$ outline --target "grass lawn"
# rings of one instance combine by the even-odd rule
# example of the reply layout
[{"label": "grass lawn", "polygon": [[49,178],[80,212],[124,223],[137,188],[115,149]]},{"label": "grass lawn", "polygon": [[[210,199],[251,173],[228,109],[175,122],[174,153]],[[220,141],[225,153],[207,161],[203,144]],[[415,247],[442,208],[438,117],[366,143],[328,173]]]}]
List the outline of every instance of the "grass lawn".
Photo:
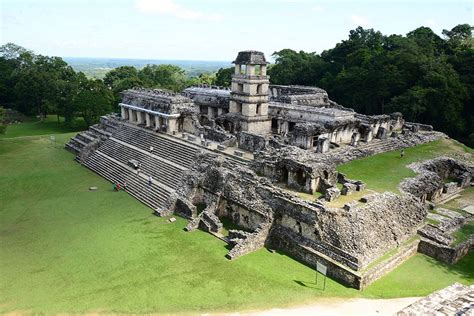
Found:
[{"label": "grass lawn", "polygon": [[454,247],[455,246],[460,244],[468,239],[473,235],[474,235],[474,221],[472,221],[465,224],[459,229],[455,231],[453,235],[455,239],[453,242]]},{"label": "grass lawn", "polygon": [[82,119],[78,119],[70,126],[66,126],[64,123],[64,118],[60,117],[60,122],[59,124],[56,115],[50,115],[42,121],[36,118],[28,118],[25,122],[12,124],[8,125],[7,129],[5,134],[0,134],[0,138],[10,138],[24,136],[54,134],[73,132],[85,129],[86,127]]},{"label": "grass lawn", "polygon": [[473,153],[473,149],[467,147],[455,141],[451,140],[442,139],[437,141],[405,149],[405,156],[400,159],[400,151],[395,151],[378,154],[374,156],[352,161],[337,167],[337,170],[345,174],[350,178],[366,182],[368,188],[380,192],[391,191],[399,194],[398,186],[402,179],[417,176],[414,172],[405,166],[411,163],[431,159],[446,154],[454,152],[459,153]]},{"label": "grass lawn", "polygon": [[[227,252],[225,243],[207,233],[199,231],[188,233],[183,230],[187,222],[179,217],[175,224],[154,216],[149,209],[124,192],[113,192],[110,183],[73,161],[73,156],[60,146],[54,147],[49,142],[49,135],[0,139],[0,312],[66,313],[81,312],[159,312],[164,313],[244,310],[293,305],[312,301],[321,297],[360,297],[381,298],[425,295],[455,282],[474,284],[474,254],[472,253],[454,266],[448,266],[422,255],[416,255],[401,266],[363,291],[347,288],[329,279],[324,290],[314,284],[315,275],[313,270],[284,255],[262,249],[233,261],[223,258]],[[57,135],[58,143],[65,142],[73,133]],[[99,191],[88,191],[89,186],[97,186]]]}]

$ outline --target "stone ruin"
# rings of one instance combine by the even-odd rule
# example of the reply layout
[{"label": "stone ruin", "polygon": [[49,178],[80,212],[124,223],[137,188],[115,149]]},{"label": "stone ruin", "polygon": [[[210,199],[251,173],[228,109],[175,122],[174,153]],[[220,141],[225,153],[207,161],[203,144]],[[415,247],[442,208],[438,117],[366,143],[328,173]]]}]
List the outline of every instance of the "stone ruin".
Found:
[{"label": "stone ruin", "polygon": [[423,202],[428,201],[435,202],[439,202],[447,197],[459,192],[470,185],[474,175],[474,165],[468,163],[464,163],[448,157],[441,157],[419,163],[415,163],[408,166],[419,175],[414,178],[405,179],[400,185],[401,190],[417,197]]},{"label": "stone ruin", "polygon": [[[336,165],[378,153],[405,148],[432,141],[446,136],[425,125],[405,122],[400,114],[370,116],[359,114],[330,100],[326,91],[313,87],[270,85],[266,71],[267,63],[263,54],[255,51],[243,51],[237,55],[231,89],[203,85],[187,88],[181,94],[163,90],[138,88],[122,91],[121,114],[104,116],[98,124],[72,138],[65,147],[77,155],[77,161],[112,182],[127,182],[127,192],[151,208],[159,216],[177,214],[189,220],[186,230],[202,229],[227,242],[230,248],[227,257],[232,260],[263,247],[280,250],[313,267],[319,262],[328,266],[328,275],[349,286],[361,289],[401,263],[418,249],[417,231],[423,227],[427,214],[425,203],[418,185],[409,180],[402,184],[405,194],[367,192],[363,197],[336,207],[341,196],[366,193],[365,184],[337,172]],[[454,177],[466,185],[472,180],[472,168],[444,173],[435,168],[425,167],[442,177]],[[383,255],[395,249],[397,254],[379,262]],[[228,223],[233,223],[226,237],[222,233]],[[454,186],[445,184],[442,189],[451,192]],[[147,180],[150,175],[154,178],[150,186]],[[446,162],[451,171],[455,164]],[[139,167],[129,161],[139,162]]]}]

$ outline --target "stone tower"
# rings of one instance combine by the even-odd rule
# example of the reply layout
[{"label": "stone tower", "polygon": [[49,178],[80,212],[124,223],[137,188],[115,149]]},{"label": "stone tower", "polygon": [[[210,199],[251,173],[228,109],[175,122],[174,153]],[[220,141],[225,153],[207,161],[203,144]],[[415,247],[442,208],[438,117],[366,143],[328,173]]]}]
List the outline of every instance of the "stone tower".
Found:
[{"label": "stone tower", "polygon": [[269,133],[271,129],[271,120],[268,116],[269,84],[269,78],[266,74],[267,63],[263,52],[253,51],[241,51],[234,62],[235,66],[235,71],[232,77],[232,87],[230,97],[229,112],[234,114],[239,119],[241,130],[260,135]]}]

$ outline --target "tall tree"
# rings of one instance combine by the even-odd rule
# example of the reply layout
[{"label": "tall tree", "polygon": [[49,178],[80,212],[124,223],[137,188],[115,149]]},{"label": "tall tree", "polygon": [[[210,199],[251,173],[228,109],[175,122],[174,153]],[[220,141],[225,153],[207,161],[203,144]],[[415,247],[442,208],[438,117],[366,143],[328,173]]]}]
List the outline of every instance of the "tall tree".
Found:
[{"label": "tall tree", "polygon": [[221,68],[217,71],[216,75],[215,84],[219,86],[229,87],[231,86],[232,76],[235,70],[233,66],[228,68]]},{"label": "tall tree", "polygon": [[89,126],[99,121],[100,116],[105,114],[111,111],[114,98],[112,93],[101,80],[88,79],[80,83],[79,92],[75,97],[73,102],[75,108],[83,118],[87,126]]}]

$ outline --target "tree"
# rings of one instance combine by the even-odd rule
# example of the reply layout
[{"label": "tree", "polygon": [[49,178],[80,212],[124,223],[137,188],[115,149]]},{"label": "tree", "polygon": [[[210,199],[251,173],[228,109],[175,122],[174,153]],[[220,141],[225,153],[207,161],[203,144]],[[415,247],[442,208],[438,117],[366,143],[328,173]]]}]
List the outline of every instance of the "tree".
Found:
[{"label": "tree", "polygon": [[111,111],[114,98],[112,93],[101,80],[88,79],[82,82],[79,88],[79,92],[75,97],[73,103],[75,108],[83,118],[87,126],[89,126],[99,121],[100,116],[105,114]]},{"label": "tree", "polygon": [[215,84],[219,86],[229,87],[231,86],[232,76],[234,73],[235,69],[234,67],[231,67],[227,68],[220,68],[217,72],[215,78]]},{"label": "tree", "polygon": [[7,124],[3,121],[5,121],[5,109],[2,107],[0,107],[0,134],[4,134],[6,132]]},{"label": "tree", "polygon": [[297,52],[290,49],[286,49],[276,52],[272,55],[275,59],[275,65],[268,70],[268,74],[270,75],[270,79],[272,83],[291,85],[297,84],[302,85],[313,85],[317,84],[319,78],[321,78],[322,74],[326,68],[325,62],[319,56],[314,53],[307,53],[303,51]]},{"label": "tree", "polygon": [[184,70],[177,66],[164,64],[162,65],[148,65],[142,69],[138,72],[138,76],[141,81],[145,87],[156,88],[162,88],[172,90],[177,92],[182,90],[186,84],[186,78]]},{"label": "tree", "polygon": [[15,44],[10,42],[4,45],[0,46],[0,56],[8,60],[17,60],[23,55],[33,55],[33,52],[27,49]]},{"label": "tree", "polygon": [[138,79],[138,71],[135,67],[131,66],[123,66],[116,68],[106,73],[106,74],[103,80],[106,85],[112,89],[113,89],[115,84],[119,81],[126,79],[133,80]]},{"label": "tree", "polygon": [[443,29],[442,33],[447,39],[448,45],[453,49],[464,46],[464,48],[471,47],[472,43],[472,35],[471,26],[468,24],[460,24],[449,30]]},{"label": "tree", "polygon": [[17,70],[14,75],[15,84],[14,89],[16,97],[16,109],[23,113],[30,115],[35,114],[42,118],[51,111],[58,113],[68,114],[66,119],[72,119],[73,112],[69,108],[72,101],[74,86],[74,82],[76,79],[76,74],[72,68],[59,57],[51,57],[39,55],[35,55],[30,59],[26,60]]}]

